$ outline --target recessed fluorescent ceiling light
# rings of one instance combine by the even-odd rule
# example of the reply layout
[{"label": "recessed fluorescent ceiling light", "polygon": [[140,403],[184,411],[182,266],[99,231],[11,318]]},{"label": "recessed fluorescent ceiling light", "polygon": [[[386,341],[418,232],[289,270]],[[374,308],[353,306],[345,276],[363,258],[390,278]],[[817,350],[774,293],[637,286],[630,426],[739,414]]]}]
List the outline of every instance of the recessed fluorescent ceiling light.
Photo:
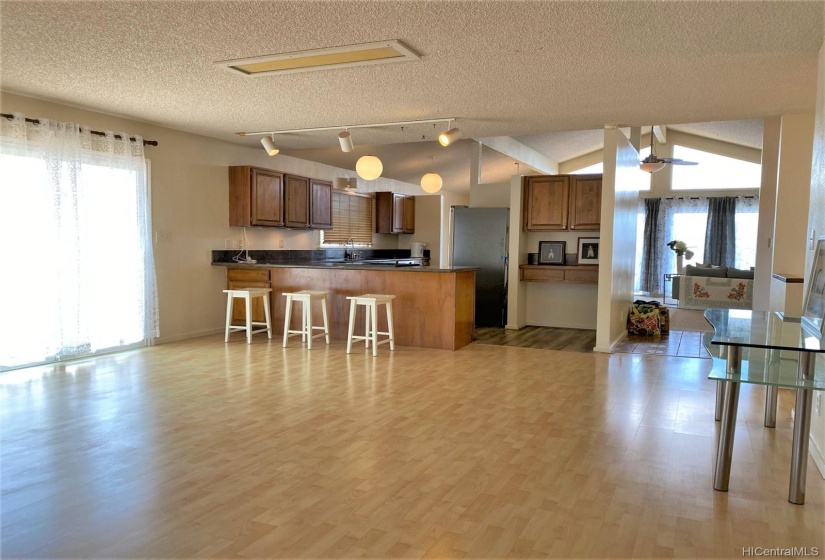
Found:
[{"label": "recessed fluorescent ceiling light", "polygon": [[272,55],[250,58],[216,62],[215,64],[251,77],[331,69],[352,66],[419,60],[421,56],[396,40],[361,44]]}]

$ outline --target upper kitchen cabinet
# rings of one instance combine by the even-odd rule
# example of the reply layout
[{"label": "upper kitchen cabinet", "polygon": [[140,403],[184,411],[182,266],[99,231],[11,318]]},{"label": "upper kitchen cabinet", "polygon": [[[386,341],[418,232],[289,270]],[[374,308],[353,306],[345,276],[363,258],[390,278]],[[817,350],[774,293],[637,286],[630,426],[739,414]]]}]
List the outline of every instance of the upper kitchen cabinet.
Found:
[{"label": "upper kitchen cabinet", "polygon": [[565,176],[535,176],[525,178],[524,199],[524,228],[529,231],[550,231],[567,229],[569,190],[569,178]]},{"label": "upper kitchen cabinet", "polygon": [[555,175],[526,177],[524,181],[524,212],[523,217],[524,229],[528,231],[560,231],[565,230],[588,231],[599,231],[600,225],[602,175]]},{"label": "upper kitchen cabinet", "polygon": [[570,190],[568,216],[568,226],[570,230],[589,231],[599,231],[600,227],[602,192],[602,175],[571,175],[570,180]]},{"label": "upper kitchen cabinet", "polygon": [[330,229],[333,227],[332,216],[332,192],[333,188],[331,182],[312,179],[310,181],[310,227],[314,229]]},{"label": "upper kitchen cabinet", "polygon": [[275,171],[245,166],[229,167],[229,225],[242,227],[255,226],[283,226],[283,174]]},{"label": "upper kitchen cabinet", "polygon": [[375,192],[376,208],[375,219],[376,233],[414,233],[415,213],[415,197],[389,192]]},{"label": "upper kitchen cabinet", "polygon": [[332,182],[314,179],[248,166],[234,166],[229,168],[229,226],[262,226],[295,228],[332,229]]},{"label": "upper kitchen cabinet", "polygon": [[309,190],[310,181],[309,178],[292,175],[285,175],[284,182],[284,226],[288,228],[308,228],[310,220],[309,203],[310,205]]}]

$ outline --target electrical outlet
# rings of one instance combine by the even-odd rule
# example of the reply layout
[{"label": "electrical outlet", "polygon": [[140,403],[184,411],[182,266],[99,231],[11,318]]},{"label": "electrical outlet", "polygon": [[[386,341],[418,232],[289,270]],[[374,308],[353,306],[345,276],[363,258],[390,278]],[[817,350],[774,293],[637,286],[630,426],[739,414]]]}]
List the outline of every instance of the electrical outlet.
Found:
[{"label": "electrical outlet", "polygon": [[170,235],[168,231],[156,230],[155,233],[155,243],[164,243],[170,241]]},{"label": "electrical outlet", "polygon": [[231,239],[225,239],[225,249],[233,249],[235,248],[234,243],[235,242]]},{"label": "electrical outlet", "polygon": [[236,240],[236,248],[239,249],[244,249],[243,240],[242,238]]},{"label": "electrical outlet", "polygon": [[282,239],[280,240],[279,241],[279,248],[284,248],[284,240]]}]

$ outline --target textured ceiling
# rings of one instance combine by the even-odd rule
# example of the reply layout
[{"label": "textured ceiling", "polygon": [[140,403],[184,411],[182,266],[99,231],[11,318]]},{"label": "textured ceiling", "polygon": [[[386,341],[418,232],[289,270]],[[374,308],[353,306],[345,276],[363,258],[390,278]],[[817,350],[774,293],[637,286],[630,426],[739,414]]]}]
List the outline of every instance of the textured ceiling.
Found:
[{"label": "textured ceiling", "polygon": [[[253,145],[260,139],[237,137],[234,132],[456,117],[466,137],[528,137],[547,132],[600,129],[605,124],[637,125],[689,123],[746,119],[814,109],[817,53],[823,38],[823,2],[533,2],[483,1],[270,2],[12,2],[0,0],[0,89],[119,115],[203,135]],[[421,61],[255,78],[239,76],[214,65],[214,61],[375,41],[398,38],[424,56]],[[399,172],[387,164],[385,175],[395,178],[415,175],[403,155],[404,148],[426,168],[429,162],[409,129],[362,129],[352,136],[359,145],[397,144]],[[323,148],[337,145],[334,132],[279,137],[285,151]],[[570,139],[581,151],[590,132]],[[469,169],[456,148],[454,165]],[[447,149],[440,151],[442,165],[448,165]],[[723,126],[712,134],[725,135]]]}]

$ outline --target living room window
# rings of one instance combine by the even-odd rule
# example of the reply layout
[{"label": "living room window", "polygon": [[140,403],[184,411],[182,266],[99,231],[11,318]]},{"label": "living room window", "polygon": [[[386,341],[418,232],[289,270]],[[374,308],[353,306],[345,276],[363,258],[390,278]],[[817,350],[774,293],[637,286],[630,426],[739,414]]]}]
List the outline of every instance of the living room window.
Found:
[{"label": "living room window", "polygon": [[373,242],[374,223],[373,212],[373,198],[365,195],[342,192],[332,192],[333,229],[321,231],[321,246],[334,247],[346,245],[350,238],[355,245],[364,246],[371,246]]}]

